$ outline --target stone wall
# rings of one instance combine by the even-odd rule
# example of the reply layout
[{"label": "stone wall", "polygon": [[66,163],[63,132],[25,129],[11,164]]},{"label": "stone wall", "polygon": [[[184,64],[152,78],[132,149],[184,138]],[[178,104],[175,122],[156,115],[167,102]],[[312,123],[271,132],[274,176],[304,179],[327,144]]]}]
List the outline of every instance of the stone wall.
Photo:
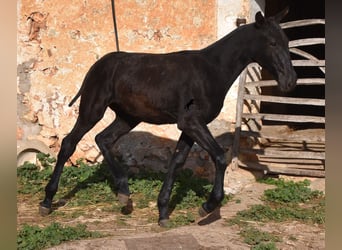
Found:
[{"label": "stone wall", "polygon": [[[72,107],[68,107],[68,103],[77,92],[88,69],[97,59],[116,48],[110,0],[99,0],[94,1],[68,0],[54,1],[34,0],[18,0],[18,15],[17,19],[18,33],[17,40],[18,46],[17,59],[18,63],[17,90],[18,103],[17,124],[17,141],[37,140],[41,141],[54,152],[58,152],[61,141],[73,126],[77,115],[78,102]],[[222,34],[222,30],[228,32],[235,28],[236,16],[249,16],[248,7],[249,1],[183,0],[166,1],[144,0],[115,0],[120,50],[126,51],[162,53],[179,50],[202,48],[217,40]],[[133,131],[132,135],[116,145],[115,153],[131,166],[138,165],[165,165],[180,134],[175,125],[154,126],[147,124],[141,124]],[[72,164],[80,157],[90,161],[102,160],[93,137],[114,119],[116,115],[109,111],[98,125],[82,139],[71,159]],[[223,111],[213,126],[213,133],[219,136],[231,130],[230,124],[235,120],[235,110],[236,86],[229,93]],[[192,152],[203,160],[194,164],[198,166],[205,166],[208,156],[195,146]],[[217,32],[221,26],[221,33]],[[229,13],[224,13],[229,8]]]}]

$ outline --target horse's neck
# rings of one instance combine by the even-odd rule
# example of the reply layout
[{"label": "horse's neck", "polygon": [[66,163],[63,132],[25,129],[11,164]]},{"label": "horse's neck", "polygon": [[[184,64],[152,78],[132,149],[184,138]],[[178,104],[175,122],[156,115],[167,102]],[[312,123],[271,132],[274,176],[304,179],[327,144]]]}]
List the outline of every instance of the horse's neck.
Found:
[{"label": "horse's neck", "polygon": [[224,37],[215,43],[203,50],[207,59],[212,62],[212,64],[220,68],[220,72],[222,72],[224,80],[228,83],[232,83],[238,76],[247,65],[252,62],[252,56],[249,51],[251,51],[249,47],[253,45],[253,42],[249,42],[252,36],[253,28],[251,25],[245,25],[235,30]]}]

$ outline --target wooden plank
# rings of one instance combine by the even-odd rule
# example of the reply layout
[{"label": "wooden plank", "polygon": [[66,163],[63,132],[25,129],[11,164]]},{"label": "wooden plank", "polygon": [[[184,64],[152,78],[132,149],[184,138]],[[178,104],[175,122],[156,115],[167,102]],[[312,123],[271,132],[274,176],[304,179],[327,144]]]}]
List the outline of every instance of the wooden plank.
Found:
[{"label": "wooden plank", "polygon": [[291,104],[308,105],[321,106],[325,106],[325,99],[302,98],[286,97],[273,96],[263,95],[257,95],[247,94],[243,96],[245,99],[256,100],[265,102],[280,103]]},{"label": "wooden plank", "polygon": [[325,152],[321,152],[301,151],[283,151],[266,148],[264,149],[254,149],[240,148],[240,153],[263,155],[267,157],[282,158],[287,158],[308,159],[317,159],[324,160],[325,158]]},{"label": "wooden plank", "polygon": [[[325,83],[325,78],[299,78],[297,81],[297,85],[324,85]],[[246,81],[245,86],[248,87],[257,87],[255,86],[262,87],[273,86],[277,86],[278,82],[277,84],[276,80],[261,80],[263,81],[247,82]]]},{"label": "wooden plank", "polygon": [[[271,129],[267,130],[264,125],[256,130],[248,126],[249,131],[241,131],[241,126],[242,120],[250,119],[248,121],[263,120],[267,120],[304,123],[306,122],[325,123],[325,117],[298,115],[275,114],[245,113],[240,109],[241,114],[239,114],[240,123],[235,127],[238,131],[234,139],[239,144],[240,136],[253,136],[259,143],[255,145],[259,149],[248,149],[242,148],[238,145],[236,149],[237,154],[245,152],[258,156],[258,162],[242,163],[236,155],[235,159],[238,165],[261,170],[267,172],[295,175],[321,177],[325,177],[325,133],[324,129],[300,133],[296,131],[283,131]],[[307,105],[320,106],[325,106],[325,99],[301,98],[261,95],[251,92],[245,93],[245,88],[249,89],[268,86],[277,86],[276,80],[257,81],[255,72],[253,67],[261,67],[257,64],[250,64],[247,69],[250,73],[249,75],[252,81],[244,84],[241,103],[246,99],[248,103],[253,102],[268,102]],[[325,38],[307,38],[295,40],[289,42],[290,52],[300,56],[297,60],[292,60],[293,67],[317,67],[325,74],[325,60],[319,59],[305,51],[305,46],[315,45],[320,44],[325,45]],[[283,29],[301,27],[309,25],[325,25],[325,19],[307,19],[303,20],[298,20],[280,24]],[[306,78],[297,80],[297,85],[325,85],[325,78]]]},{"label": "wooden plank", "polygon": [[325,24],[325,19],[305,19],[303,20],[299,20],[293,21],[282,23],[280,25],[282,29],[292,28],[305,26],[312,25]]},{"label": "wooden plank", "polygon": [[[260,138],[266,140],[271,142],[269,143],[281,143],[285,141],[288,143],[299,143],[303,144],[304,143],[308,144],[308,148],[309,147],[314,144],[317,144],[317,147],[324,147],[325,143],[325,136],[323,135],[312,135],[314,136],[305,135],[299,136],[301,135],[281,134],[282,133],[276,134],[268,134],[260,132],[252,131],[241,131],[241,137],[249,137]],[[265,144],[262,141],[261,144]]]},{"label": "wooden plank", "polygon": [[321,44],[325,44],[325,38],[303,38],[305,39],[301,39],[289,41],[289,48],[297,47],[302,46],[314,45]]},{"label": "wooden plank", "polygon": [[284,115],[278,114],[252,113],[254,114],[248,113],[243,113],[242,116],[243,118],[250,119],[270,120],[273,121],[293,122],[301,123],[305,122],[316,123],[325,123],[325,117],[312,116],[296,115]]},{"label": "wooden plank", "polygon": [[232,152],[232,168],[233,170],[237,168],[238,166],[238,154],[240,143],[240,134],[242,121],[242,117],[244,100],[243,96],[245,91],[245,85],[247,73],[247,69],[245,69],[242,73],[239,80],[238,95],[236,107],[236,119],[235,130],[234,134],[235,134],[233,143]]},{"label": "wooden plank", "polygon": [[243,168],[264,171],[262,172],[267,173],[284,174],[291,175],[303,176],[314,177],[325,177],[325,171],[321,170],[315,170],[299,169],[295,169],[283,167],[277,167],[265,166],[265,165],[253,162],[243,163],[239,160],[239,166]]},{"label": "wooden plank", "polygon": [[[301,56],[305,58],[310,59],[316,61],[320,60],[319,59],[307,52],[297,48],[292,48],[288,49],[293,53]],[[319,67],[319,68],[325,75],[325,66],[323,67]]]},{"label": "wooden plank", "polygon": [[293,142],[275,141],[269,141],[265,143],[261,143],[262,148],[267,147],[273,148],[277,150],[307,150],[315,152],[321,152],[325,151],[325,144],[320,143],[320,144],[315,143],[315,144],[305,142],[305,143],[298,142],[298,143]]},{"label": "wooden plank", "polygon": [[319,169],[324,168],[324,160],[316,159],[303,159],[300,161],[296,158],[278,159],[280,158],[271,158],[264,156],[259,156],[258,158],[260,163],[269,164],[271,165],[276,164],[287,164],[290,166],[296,166],[302,168],[315,168]]},{"label": "wooden plank", "polygon": [[298,169],[317,170],[324,171],[325,169],[325,165],[324,161],[320,160],[317,160],[317,162],[312,162],[305,160],[301,160],[295,159],[296,161],[291,162],[287,159],[283,159],[283,161],[272,161],[276,158],[264,158],[260,159],[257,161],[259,164],[274,168],[279,168]]},{"label": "wooden plank", "polygon": [[250,63],[246,68],[246,81],[258,81],[262,78],[261,73],[262,67],[257,63]]},{"label": "wooden plank", "polygon": [[318,67],[325,66],[325,60],[292,60],[292,63],[294,67],[303,66],[301,67],[307,66],[316,67],[316,66]]},{"label": "wooden plank", "polygon": [[325,144],[325,129],[309,129],[293,131],[289,130],[287,126],[263,126],[260,131],[241,131],[241,136],[248,136],[264,138],[271,140],[304,143],[318,143]]}]

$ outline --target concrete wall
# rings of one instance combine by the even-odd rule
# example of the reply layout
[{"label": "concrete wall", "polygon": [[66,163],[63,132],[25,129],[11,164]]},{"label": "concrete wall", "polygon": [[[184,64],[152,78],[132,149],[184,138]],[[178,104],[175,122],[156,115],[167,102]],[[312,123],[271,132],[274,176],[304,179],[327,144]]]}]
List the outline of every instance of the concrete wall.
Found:
[{"label": "concrete wall", "polygon": [[[58,152],[61,141],[73,126],[77,115],[78,103],[70,108],[66,106],[78,90],[87,71],[95,61],[108,52],[116,50],[110,0],[100,0],[94,1],[82,0],[41,1],[33,0],[18,0],[18,60],[17,94],[18,100],[17,141],[37,140],[41,141],[54,152]],[[247,0],[236,1],[230,0],[177,0],[173,1],[137,0],[115,0],[120,49],[124,51],[151,52],[167,52],[188,49],[197,49],[205,47],[236,28],[236,17],[245,17],[250,20],[251,1]],[[155,126],[141,123],[134,131],[133,138],[127,138],[117,145],[114,152],[125,161],[132,165],[147,165],[159,161],[158,165],[165,165],[180,134],[175,125]],[[74,164],[77,158],[84,158],[90,161],[102,160],[93,137],[115,118],[115,114],[107,112],[103,120],[89,133],[83,138],[71,160]],[[227,97],[224,108],[212,127],[215,136],[231,130],[230,124],[234,122],[237,84],[234,84]],[[207,155],[194,147],[195,156],[202,154],[202,161],[208,161]],[[207,163],[193,163],[201,167]]]}]

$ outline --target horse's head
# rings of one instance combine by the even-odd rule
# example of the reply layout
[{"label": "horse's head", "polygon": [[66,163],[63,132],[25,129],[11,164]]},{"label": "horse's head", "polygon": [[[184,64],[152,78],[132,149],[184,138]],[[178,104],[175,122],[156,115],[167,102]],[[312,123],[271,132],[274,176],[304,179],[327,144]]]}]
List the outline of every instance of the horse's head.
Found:
[{"label": "horse's head", "polygon": [[290,56],[287,37],[279,25],[280,20],[288,13],[288,9],[286,9],[272,17],[266,18],[259,11],[255,16],[255,27],[259,38],[255,40],[255,43],[259,43],[258,46],[251,46],[255,49],[253,59],[270,72],[277,81],[281,91],[286,92],[293,90],[296,86],[297,76],[292,64]]}]

